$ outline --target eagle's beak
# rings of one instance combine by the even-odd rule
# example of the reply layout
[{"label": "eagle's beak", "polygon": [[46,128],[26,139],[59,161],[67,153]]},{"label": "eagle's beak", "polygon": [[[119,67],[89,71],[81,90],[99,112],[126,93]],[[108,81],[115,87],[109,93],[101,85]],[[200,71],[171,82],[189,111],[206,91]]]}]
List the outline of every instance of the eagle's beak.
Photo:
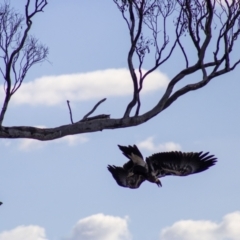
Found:
[{"label": "eagle's beak", "polygon": [[158,181],[156,181],[156,184],[159,186],[157,187],[162,187],[161,181],[158,179]]}]

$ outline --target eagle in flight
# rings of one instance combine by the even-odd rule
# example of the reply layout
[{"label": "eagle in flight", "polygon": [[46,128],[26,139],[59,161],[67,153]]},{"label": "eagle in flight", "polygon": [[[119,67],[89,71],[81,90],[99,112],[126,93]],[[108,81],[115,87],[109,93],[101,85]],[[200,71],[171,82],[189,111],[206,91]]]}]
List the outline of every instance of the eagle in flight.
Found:
[{"label": "eagle in flight", "polygon": [[206,170],[217,162],[217,158],[213,155],[209,155],[209,152],[204,153],[202,152],[183,152],[177,151],[156,153],[146,158],[146,162],[136,145],[130,146],[122,146],[118,145],[124,156],[125,156],[130,160],[121,167],[116,166],[112,165],[108,165],[108,169],[111,173],[113,177],[120,186],[134,189],[139,188],[142,183],[146,180],[150,182],[155,183],[160,187],[162,185],[159,178],[170,175],[179,176],[186,176],[192,174],[201,172]]}]

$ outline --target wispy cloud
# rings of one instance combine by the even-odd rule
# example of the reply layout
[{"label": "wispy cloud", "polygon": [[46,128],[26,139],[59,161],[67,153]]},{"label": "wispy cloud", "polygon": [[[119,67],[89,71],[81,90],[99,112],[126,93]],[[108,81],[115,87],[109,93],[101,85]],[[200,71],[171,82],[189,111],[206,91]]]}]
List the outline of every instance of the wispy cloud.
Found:
[{"label": "wispy cloud", "polygon": [[172,142],[168,142],[159,144],[154,143],[154,137],[150,136],[152,137],[148,137],[147,139],[142,141],[138,143],[138,147],[153,152],[173,151],[177,151],[181,150],[181,148],[180,144]]},{"label": "wispy cloud", "polygon": [[[93,99],[98,99],[111,96],[124,96],[132,93],[133,87],[129,72],[127,69],[108,69],[106,70],[84,73],[54,76],[47,76],[25,83],[23,83],[19,90],[14,94],[11,100],[13,104],[44,105],[52,106],[63,103],[68,99],[75,102]],[[155,71],[147,77],[144,83],[143,93],[146,93],[158,90],[162,88],[165,88],[169,81],[167,76],[159,71]],[[3,99],[3,86],[0,84],[0,99]]]},{"label": "wispy cloud", "polygon": [[45,233],[45,229],[41,227],[32,225],[28,226],[19,226],[11,230],[2,232],[0,234],[0,240],[40,240],[47,240]]},{"label": "wispy cloud", "polygon": [[202,239],[211,240],[239,240],[240,232],[240,212],[238,211],[224,216],[221,222],[217,223],[211,221],[203,220],[199,221],[187,220],[182,220],[175,223],[173,225],[162,230],[160,234],[160,240],[176,240],[174,239],[181,240],[204,240]]},{"label": "wispy cloud", "polygon": [[42,141],[31,139],[23,139],[19,140],[18,149],[22,151],[31,151],[43,148],[50,144],[62,144],[60,143],[66,144],[69,146],[75,146],[75,145],[84,143],[90,140],[89,139],[86,135],[80,134],[82,135],[72,135],[68,136],[52,141]]},{"label": "wispy cloud", "polygon": [[101,214],[97,214],[85,218],[78,221],[78,223],[73,227],[70,238],[67,239],[70,240],[103,240],[101,239],[108,240],[130,240],[131,238],[130,234],[128,230],[127,221],[127,217],[123,218],[117,217]]}]

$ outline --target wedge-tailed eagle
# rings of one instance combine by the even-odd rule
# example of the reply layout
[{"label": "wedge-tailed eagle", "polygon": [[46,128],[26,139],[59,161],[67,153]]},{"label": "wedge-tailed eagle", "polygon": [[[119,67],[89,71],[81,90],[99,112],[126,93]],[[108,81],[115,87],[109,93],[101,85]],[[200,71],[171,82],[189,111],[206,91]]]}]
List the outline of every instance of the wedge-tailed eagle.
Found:
[{"label": "wedge-tailed eagle", "polygon": [[130,146],[122,146],[118,145],[124,156],[125,156],[130,160],[122,166],[124,167],[113,166],[115,165],[108,165],[108,169],[111,173],[113,177],[120,186],[124,187],[133,188],[131,189],[137,188],[146,180],[150,182],[155,183],[160,187],[162,185],[159,178],[170,175],[179,176],[186,176],[192,174],[198,173],[206,170],[217,162],[217,158],[213,155],[209,155],[209,152],[204,153],[202,152],[183,152],[177,151],[156,153],[146,158],[146,162],[136,145]]}]

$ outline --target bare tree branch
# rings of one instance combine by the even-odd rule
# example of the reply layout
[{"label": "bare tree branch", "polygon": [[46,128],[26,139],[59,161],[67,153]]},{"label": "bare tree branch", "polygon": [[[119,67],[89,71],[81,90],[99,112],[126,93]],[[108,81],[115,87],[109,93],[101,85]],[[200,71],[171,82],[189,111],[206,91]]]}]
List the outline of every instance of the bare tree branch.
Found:
[{"label": "bare tree branch", "polygon": [[[143,23],[153,32],[153,42],[156,49],[156,61],[155,66],[143,75],[142,72],[143,61],[146,53],[146,50],[150,52],[148,44],[152,41],[146,42],[141,29],[141,36],[138,43],[135,48],[135,51],[139,60],[139,65],[138,70],[140,74],[139,82],[137,106],[135,116],[138,116],[141,104],[140,99],[140,90],[141,92],[143,82],[147,75],[153,71],[167,60],[168,60],[176,46],[177,43],[183,54],[186,64],[186,70],[182,71],[173,78],[161,100],[159,102],[161,106],[168,101],[168,106],[173,98],[168,100],[172,93],[173,87],[182,79],[187,75],[191,74],[200,70],[202,73],[204,81],[199,81],[200,85],[206,85],[213,77],[213,75],[210,77],[206,70],[207,67],[214,66],[218,68],[224,60],[227,65],[229,64],[229,55],[228,53],[233,45],[233,41],[230,41],[229,35],[234,25],[236,26],[237,20],[239,17],[239,2],[233,1],[231,5],[227,4],[227,12],[220,2],[208,0],[206,1],[193,0],[195,1],[185,0],[177,0],[177,6],[171,1],[146,1],[144,6],[148,6],[147,11],[143,12],[138,12],[138,16],[148,16],[142,18]],[[161,60],[162,53],[169,41],[169,38],[166,33],[166,21],[168,16],[174,12],[175,9],[178,13],[176,24],[176,39],[165,59]],[[217,40],[216,51],[214,55],[214,62],[205,62],[205,56],[210,43],[212,39],[213,16],[218,16],[222,25],[220,38]],[[181,42],[180,37],[187,32],[197,51],[198,59],[196,63],[189,67],[189,62],[186,50]],[[157,37],[159,33],[157,26],[159,16],[161,16],[163,24],[163,45],[159,49]],[[220,59],[216,57],[219,51],[221,42],[223,42],[225,47],[225,54]],[[224,10],[220,15],[216,6],[218,3]],[[238,25],[238,29],[234,34],[234,39],[236,39],[239,33],[239,23]],[[132,1],[135,5],[139,3],[138,1]],[[175,96],[184,91],[178,91]],[[227,21],[223,21],[227,16]],[[222,15],[226,12],[226,16]],[[220,41],[222,37],[224,41]],[[226,69],[230,69],[228,65]],[[189,86],[185,88],[189,90]],[[223,71],[227,73],[228,70]]]},{"label": "bare tree branch", "polygon": [[[70,124],[52,128],[41,129],[28,126],[0,127],[0,138],[30,138],[44,141],[56,139],[69,135],[113,129],[130,127],[140,125],[154,117],[168,107],[180,97],[187,93],[204,87],[211,81],[219,76],[234,70],[240,63],[240,57],[233,56],[233,52],[238,51],[240,30],[240,2],[236,0],[229,1],[225,0],[118,0],[113,0],[127,25],[130,37],[130,46],[127,58],[128,66],[133,84],[133,96],[126,108],[123,118],[111,119],[110,115],[102,114],[88,118],[105,99],[98,102],[89,113],[84,116],[80,121]],[[46,48],[33,39],[26,37],[32,23],[31,18],[37,13],[42,11],[48,2],[41,0],[35,0],[35,7],[33,12],[29,13],[30,0],[28,0],[26,7],[26,27],[22,34],[18,31],[23,21],[20,16],[16,17],[9,14],[0,15],[0,58],[4,63],[7,69],[0,69],[4,79],[4,87],[6,95],[0,118],[1,124],[11,95],[18,90],[30,66],[45,59],[48,53]],[[153,108],[140,115],[141,102],[140,95],[143,88],[145,79],[156,69],[170,59],[176,49],[180,52],[177,61],[184,64],[183,69],[175,73],[174,77],[170,80],[165,92]],[[178,84],[185,78],[191,76],[195,80],[191,83],[178,88]],[[146,57],[153,58],[153,64],[145,72],[143,68]],[[12,20],[14,28],[9,29],[7,23]],[[17,44],[12,52],[8,49],[13,43]],[[8,8],[1,7],[0,12],[6,13]],[[135,106],[135,116],[130,116]],[[15,80],[12,84],[11,76]]]},{"label": "bare tree branch", "polygon": [[[143,82],[147,75],[154,71],[162,64],[169,59],[172,53],[176,46],[178,39],[183,31],[178,32],[176,40],[173,43],[167,55],[163,58],[163,53],[169,43],[169,37],[167,33],[167,22],[169,17],[173,12],[175,8],[176,2],[175,0],[152,0],[136,1],[127,0],[129,1],[114,0],[119,9],[128,25],[130,32],[131,45],[128,57],[128,65],[130,73],[132,78],[133,84],[133,99],[128,105],[124,114],[124,117],[129,117],[130,114],[134,106],[137,104],[135,116],[139,116],[140,106],[141,108],[140,93],[143,86]],[[142,68],[145,56],[150,53],[152,48],[155,53],[155,62],[153,67],[148,70],[144,75],[142,72]],[[138,67],[139,77],[136,76],[135,69],[133,62],[134,54],[136,54],[138,58],[139,62]],[[163,19],[162,24],[162,44],[160,47],[159,40],[159,20],[160,16]],[[147,28],[152,32],[152,38],[144,37],[144,33]],[[127,11],[129,13],[129,17],[125,16]]]},{"label": "bare tree branch", "polygon": [[[5,88],[5,97],[0,115],[0,126],[1,126],[11,97],[21,85],[23,81],[28,70],[36,63],[43,61],[47,58],[48,52],[48,48],[38,43],[37,39],[33,37],[28,37],[28,34],[31,28],[32,23],[32,19],[37,13],[42,11],[47,4],[47,0],[35,0],[35,5],[34,9],[30,14],[30,0],[27,0],[27,3],[25,7],[25,16],[26,24],[24,27],[24,17],[14,11],[14,9],[11,9],[9,4],[5,3],[0,5],[0,10],[1,14],[0,19],[0,41],[1,57],[4,61],[5,69],[1,68],[1,72],[4,78],[5,82],[4,84]],[[15,81],[12,88],[12,73]],[[21,60],[18,60],[20,56]]]},{"label": "bare tree branch", "polygon": [[[111,116],[109,115],[104,114],[98,115],[90,118],[87,116],[90,116],[97,108],[100,104],[106,100],[106,98],[105,98],[101,100],[93,107],[93,109],[84,116],[82,120],[78,121],[80,122],[89,121],[89,120],[102,119],[107,119]],[[71,123],[74,124],[72,116],[72,113],[70,105],[70,101],[68,99],[67,102],[69,110],[70,115]]]}]

